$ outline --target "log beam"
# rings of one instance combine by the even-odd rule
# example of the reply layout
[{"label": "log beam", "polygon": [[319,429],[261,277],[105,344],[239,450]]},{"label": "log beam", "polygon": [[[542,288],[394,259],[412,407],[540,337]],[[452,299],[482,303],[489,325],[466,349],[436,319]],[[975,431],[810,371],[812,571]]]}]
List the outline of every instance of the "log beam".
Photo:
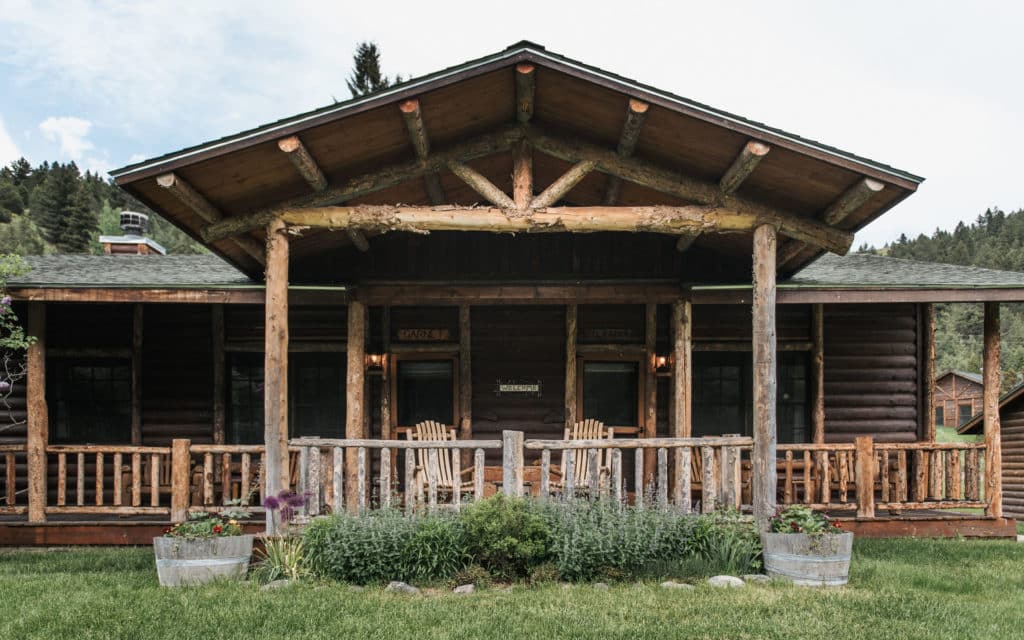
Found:
[{"label": "log beam", "polygon": [[263,227],[279,215],[280,211],[293,208],[329,206],[383,190],[425,175],[447,169],[448,161],[464,162],[508,150],[523,137],[524,133],[520,125],[515,125],[475,138],[441,151],[433,151],[426,161],[414,160],[389,166],[376,171],[352,178],[342,185],[330,186],[324,191],[289,199],[266,208],[260,209],[244,215],[223,219],[204,228],[201,235],[206,242],[213,242]]},{"label": "log beam", "polygon": [[[647,103],[631,98],[628,102],[626,116],[616,151],[620,157],[628,157],[633,155],[643,125],[649,108]],[[616,176],[609,176],[604,201],[604,205],[613,205],[617,202],[621,188],[621,179]]]},{"label": "log beam", "polygon": [[[217,208],[211,203],[188,182],[171,172],[157,177],[156,181],[158,185],[176,198],[208,224],[215,224],[222,220],[223,216]],[[244,236],[232,239],[241,249],[260,264],[265,266],[265,258],[263,248],[258,241],[250,237]]]},{"label": "log beam", "polygon": [[46,521],[47,487],[48,405],[45,394],[46,386],[46,309],[43,302],[29,303],[27,322],[27,334],[34,339],[27,352],[26,398],[27,402],[27,428],[26,439],[28,478],[28,522],[38,523]]},{"label": "log beam", "polygon": [[749,177],[760,162],[770,152],[770,147],[762,142],[751,140],[745,144],[743,148],[721,179],[719,183],[720,190],[725,194],[733,194],[745,180]]},{"label": "log beam", "polygon": [[526,63],[521,63],[516,66],[516,117],[518,122],[523,123],[528,123],[532,118],[534,110],[535,92],[535,69],[533,65]]},{"label": "log beam", "polygon": [[685,233],[678,236],[675,247],[678,252],[682,253],[688,250],[696,241],[701,236],[700,232],[693,232],[689,233]]},{"label": "log beam", "polygon": [[[870,198],[884,189],[884,183],[870,178],[864,177],[846,191],[821,214],[820,219],[825,224],[831,226],[839,224],[852,213],[858,209]],[[778,264],[782,267],[808,248],[807,243],[795,239],[781,246],[778,257]]]},{"label": "log beam", "polygon": [[503,209],[515,209],[515,203],[508,195],[482,174],[467,165],[457,161],[452,161],[447,164],[449,169],[475,191],[479,195],[492,204]]},{"label": "log beam", "polygon": [[753,325],[752,338],[753,360],[753,403],[754,417],[753,424],[754,446],[752,458],[753,470],[753,508],[755,519],[762,531],[767,529],[769,517],[774,513],[777,487],[776,458],[777,433],[776,422],[776,325],[775,321],[776,299],[776,235],[775,228],[769,225],[761,225],[755,229],[753,253]]},{"label": "log beam", "polygon": [[1002,463],[999,406],[1000,384],[1000,308],[997,302],[984,303],[983,356],[983,426],[985,449],[985,501],[987,502],[986,515],[997,518],[1002,516]]},{"label": "log beam", "polygon": [[[289,340],[287,290],[288,286],[289,242],[284,222],[275,219],[267,227],[267,259],[265,294],[265,314],[264,419],[265,427],[264,438],[266,450],[264,473],[266,485],[266,495],[274,495],[289,487],[289,459],[287,447],[288,428],[287,391],[288,344]],[[275,526],[272,512],[268,509],[266,524],[268,533],[273,534]]]},{"label": "log beam", "polygon": [[534,209],[544,209],[554,205],[566,195],[585,177],[597,166],[595,161],[585,160],[577,163],[556,180],[540,194],[534,198],[530,206]]},{"label": "log beam", "polygon": [[527,133],[527,138],[535,148],[555,157],[572,162],[592,160],[597,163],[596,169],[657,191],[741,215],[749,215],[764,223],[774,224],[782,234],[841,255],[847,253],[853,241],[853,233],[833,228],[819,221],[801,217],[736,195],[722,194],[718,184],[697,180],[634,158],[620,158],[615,152],[581,140],[563,140],[532,128]]},{"label": "log beam", "polygon": [[[402,102],[399,107],[416,155],[421,162],[425,162],[429,156],[430,150],[429,140],[422,116],[420,105],[418,99],[412,99]],[[445,203],[446,198],[437,173],[433,172],[424,175],[424,180],[427,193],[432,204],[437,205]]]},{"label": "log beam", "polygon": [[[347,312],[347,334],[346,397],[346,419],[345,434],[347,439],[362,439],[366,438],[364,409],[365,381],[366,305],[358,300],[352,300],[349,304]],[[347,447],[345,463],[345,498],[346,508],[351,512],[357,511],[360,502],[359,489],[359,463],[356,449]]]},{"label": "log beam", "polygon": [[516,209],[524,210],[529,208],[534,197],[533,172],[533,162],[532,149],[526,141],[520,141],[514,149],[513,168],[513,198]]}]

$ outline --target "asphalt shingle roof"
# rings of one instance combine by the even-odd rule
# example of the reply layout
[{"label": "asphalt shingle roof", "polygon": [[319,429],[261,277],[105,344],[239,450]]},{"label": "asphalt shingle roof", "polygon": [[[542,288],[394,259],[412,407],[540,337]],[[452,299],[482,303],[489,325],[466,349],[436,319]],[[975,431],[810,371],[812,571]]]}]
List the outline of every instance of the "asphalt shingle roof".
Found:
[{"label": "asphalt shingle roof", "polygon": [[1024,273],[967,266],[917,261],[867,254],[853,254],[845,256],[826,254],[781,284],[816,287],[956,288],[981,287],[1024,288]]},{"label": "asphalt shingle roof", "polygon": [[25,258],[32,270],[26,275],[9,279],[9,285],[15,287],[149,288],[154,287],[179,288],[210,288],[260,285],[215,255],[63,255],[29,256]]}]

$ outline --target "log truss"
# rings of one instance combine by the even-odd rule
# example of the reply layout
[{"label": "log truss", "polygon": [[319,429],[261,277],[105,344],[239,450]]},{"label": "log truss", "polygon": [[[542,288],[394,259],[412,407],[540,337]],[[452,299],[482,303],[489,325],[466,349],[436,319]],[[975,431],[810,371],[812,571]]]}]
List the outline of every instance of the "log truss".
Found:
[{"label": "log truss", "polygon": [[[787,239],[778,253],[780,266],[809,246],[845,255],[852,243],[853,233],[835,227],[883,186],[881,182],[863,178],[816,219],[799,216],[744,196],[741,186],[771,149],[759,140],[748,140],[718,181],[696,179],[634,156],[650,105],[630,98],[616,149],[547,132],[534,123],[535,69],[529,63],[516,66],[516,124],[439,150],[432,149],[419,100],[411,99],[398,104],[415,158],[332,185],[297,135],[279,141],[279,146],[314,191],[247,214],[228,218],[207,214],[202,236],[208,242],[237,238],[278,218],[293,226],[345,230],[360,250],[369,248],[365,234],[398,231],[470,230],[500,232],[560,232],[634,231],[669,234],[678,237],[676,248],[684,252],[706,233],[750,233],[758,226],[769,225]],[[372,206],[355,204],[361,197],[422,178],[431,206]],[[512,191],[511,195],[469,164],[472,160],[504,152],[513,153]],[[616,207],[623,182],[631,182],[683,201],[676,206]],[[572,189],[594,171],[608,175],[602,206],[567,206]],[[570,169],[537,194],[535,189],[533,169],[534,151],[571,163]],[[438,173],[449,170],[479,195],[481,205],[462,206],[448,203]]]}]

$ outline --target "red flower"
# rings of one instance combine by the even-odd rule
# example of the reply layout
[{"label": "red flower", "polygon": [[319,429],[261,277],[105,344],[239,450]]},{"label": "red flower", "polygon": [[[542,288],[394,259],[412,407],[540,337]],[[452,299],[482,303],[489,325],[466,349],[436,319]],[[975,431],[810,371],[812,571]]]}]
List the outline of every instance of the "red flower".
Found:
[{"label": "red flower", "polygon": [[841,523],[837,521],[836,522],[832,522],[831,524],[834,528],[839,529],[841,528]]},{"label": "red flower", "polygon": [[800,526],[795,522],[791,522],[791,527],[794,531],[798,531],[800,530]]},{"label": "red flower", "polygon": [[213,528],[213,532],[217,534],[221,533],[223,529],[224,528],[220,525],[215,525]]},{"label": "red flower", "polygon": [[165,528],[164,533],[170,533],[172,529],[169,527],[167,528]]}]

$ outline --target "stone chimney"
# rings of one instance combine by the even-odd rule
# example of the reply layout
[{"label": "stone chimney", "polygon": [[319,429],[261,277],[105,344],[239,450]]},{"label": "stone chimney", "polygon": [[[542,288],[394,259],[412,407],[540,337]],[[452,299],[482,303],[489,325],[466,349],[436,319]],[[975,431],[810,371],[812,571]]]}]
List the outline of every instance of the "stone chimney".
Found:
[{"label": "stone chimney", "polygon": [[158,243],[146,236],[148,229],[148,215],[141,213],[123,210],[120,215],[120,227],[124,234],[120,236],[102,236],[98,239],[103,246],[105,254],[122,255],[166,255],[166,250]]}]

